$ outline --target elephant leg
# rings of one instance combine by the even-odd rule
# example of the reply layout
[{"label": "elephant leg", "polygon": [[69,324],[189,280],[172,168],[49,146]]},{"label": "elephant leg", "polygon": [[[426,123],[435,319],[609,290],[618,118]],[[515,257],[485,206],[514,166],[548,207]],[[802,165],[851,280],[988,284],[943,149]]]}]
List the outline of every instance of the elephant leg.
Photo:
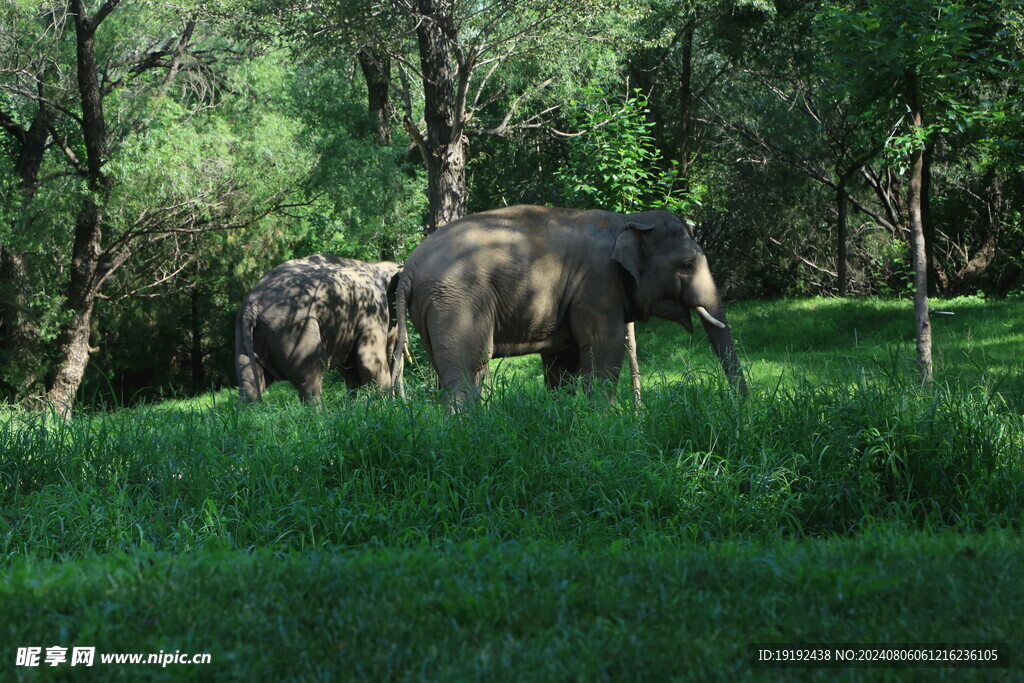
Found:
[{"label": "elephant leg", "polygon": [[295,386],[302,401],[307,404],[319,403],[321,396],[322,382],[329,364],[327,353],[321,341],[319,325],[316,319],[310,318],[298,327],[296,334],[287,336],[283,340],[281,352],[282,357],[278,365],[282,375]]},{"label": "elephant leg", "polygon": [[373,382],[384,388],[391,387],[391,375],[388,364],[388,338],[386,328],[372,328],[365,331],[353,348],[354,366],[359,378],[360,384],[367,384]]},{"label": "elephant leg", "polygon": [[338,369],[345,383],[349,394],[353,393],[360,387],[360,380],[358,372],[354,368],[354,358],[351,358],[344,367]]},{"label": "elephant leg", "polygon": [[597,384],[603,384],[609,399],[614,400],[615,390],[625,353],[625,345],[623,341],[623,322],[602,316],[593,318],[588,322],[583,322],[574,327],[574,335],[578,341],[579,365],[579,374],[583,379],[585,391],[592,392]]},{"label": "elephant leg", "polygon": [[541,354],[545,383],[548,389],[558,390],[578,377],[580,363],[579,358],[579,349],[573,346],[558,352]]},{"label": "elephant leg", "polygon": [[493,352],[493,326],[475,326],[469,330],[464,330],[462,334],[444,334],[445,327],[443,321],[433,320],[427,324],[430,341],[431,358],[438,375],[438,387],[448,400],[459,406],[479,400],[481,393],[481,386],[489,374],[489,362]]},{"label": "elephant leg", "polygon": [[298,390],[300,399],[304,404],[311,405],[315,405],[321,402],[323,372],[318,375],[312,376],[295,386]]}]

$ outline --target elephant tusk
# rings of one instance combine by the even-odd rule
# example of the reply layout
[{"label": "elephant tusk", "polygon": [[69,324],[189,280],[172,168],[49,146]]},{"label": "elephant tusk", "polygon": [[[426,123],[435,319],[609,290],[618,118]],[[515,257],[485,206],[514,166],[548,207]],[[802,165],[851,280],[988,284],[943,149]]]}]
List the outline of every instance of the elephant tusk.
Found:
[{"label": "elephant tusk", "polygon": [[729,326],[713,317],[703,306],[698,306],[694,308],[698,314],[708,323],[722,329],[727,329]]}]

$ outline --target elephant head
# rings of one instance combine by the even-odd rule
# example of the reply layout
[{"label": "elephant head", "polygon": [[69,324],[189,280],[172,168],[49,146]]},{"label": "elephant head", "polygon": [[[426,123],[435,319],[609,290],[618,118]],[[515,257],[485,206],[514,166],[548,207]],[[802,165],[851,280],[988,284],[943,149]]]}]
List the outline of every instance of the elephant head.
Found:
[{"label": "elephant head", "polygon": [[632,318],[645,322],[653,316],[677,322],[689,332],[694,332],[690,311],[695,311],[700,317],[713,349],[720,360],[730,383],[742,393],[746,394],[746,385],[720,296],[705,255],[685,224],[673,214],[662,210],[627,216],[619,230],[612,256],[628,274],[626,281],[631,293]]}]

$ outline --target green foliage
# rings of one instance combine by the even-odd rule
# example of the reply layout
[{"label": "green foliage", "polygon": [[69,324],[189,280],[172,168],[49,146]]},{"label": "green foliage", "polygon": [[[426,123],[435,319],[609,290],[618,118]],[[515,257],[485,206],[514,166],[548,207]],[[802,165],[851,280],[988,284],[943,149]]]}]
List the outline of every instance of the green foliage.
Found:
[{"label": "green foliage", "polygon": [[568,162],[555,173],[566,186],[570,204],[590,208],[599,208],[619,212],[628,212],[647,207],[664,208],[685,216],[697,200],[676,187],[676,169],[664,170],[662,153],[657,149],[651,132],[654,124],[647,119],[648,101],[639,89],[620,98],[611,97],[598,86],[589,86],[582,91],[580,99],[571,103],[565,115],[572,129],[579,131],[579,137],[571,141]]},{"label": "green foliage", "polygon": [[304,122],[310,131],[310,142],[319,157],[307,188],[312,202],[307,218],[312,229],[296,249],[297,255],[324,252],[371,261],[400,260],[412,249],[421,234],[423,217],[426,212],[425,173],[417,164],[408,162],[405,141],[400,140],[391,146],[382,146],[377,140],[364,100],[363,87],[344,74],[349,67],[344,61],[332,58],[310,61],[295,72],[288,86],[295,100],[294,114]]},{"label": "green foliage", "polygon": [[[471,121],[484,130],[498,130],[510,113],[509,128],[502,134],[488,134],[471,137],[468,163],[469,207],[471,212],[488,210],[497,206],[521,203],[560,206],[572,201],[557,173],[565,164],[570,152],[571,139],[559,134],[572,125],[563,115],[567,105],[581,98],[581,93],[589,82],[614,83],[621,77],[621,47],[637,39],[631,23],[644,12],[643,2],[616,2],[612,8],[606,3],[592,3],[590,8],[598,12],[585,24],[564,31],[546,47],[517,56],[513,63],[487,75],[479,100],[474,105]],[[602,40],[590,40],[591,35],[600,35]]]},{"label": "green foliage", "polygon": [[917,80],[929,113],[929,121],[924,125],[889,134],[887,147],[896,155],[903,156],[912,149],[924,147],[928,138],[936,132],[948,133],[983,119],[999,119],[1003,115],[989,100],[976,98],[978,80],[992,69],[1004,68],[1013,62],[1002,53],[998,32],[990,32],[993,21],[1003,24],[1005,20],[994,7],[955,0],[905,0],[897,5],[864,0],[851,3],[826,4],[819,18],[823,33],[834,51],[831,74],[837,87],[851,90],[867,118],[883,117],[889,120],[903,116],[909,79]]}]

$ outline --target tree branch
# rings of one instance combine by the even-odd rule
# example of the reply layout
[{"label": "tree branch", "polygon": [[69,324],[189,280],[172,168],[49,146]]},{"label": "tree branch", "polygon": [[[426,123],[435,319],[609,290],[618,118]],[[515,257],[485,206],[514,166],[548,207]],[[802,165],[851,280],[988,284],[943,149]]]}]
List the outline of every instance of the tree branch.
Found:
[{"label": "tree branch", "polygon": [[[805,265],[819,272],[824,273],[834,278],[838,278],[838,274],[820,266],[814,263],[798,253],[794,252],[791,252],[791,256]],[[774,237],[770,236],[769,241],[778,246],[784,248],[786,248],[784,244]]]},{"label": "tree branch", "polygon": [[0,111],[0,127],[10,135],[20,144],[24,144],[27,134],[24,128],[19,125],[4,111]]},{"label": "tree branch", "polygon": [[[106,0],[96,13],[91,18],[87,20],[87,24],[90,28],[90,32],[94,32],[107,17],[117,6],[121,0]],[[84,11],[81,0],[71,0],[72,5],[76,7],[82,7]]]}]

